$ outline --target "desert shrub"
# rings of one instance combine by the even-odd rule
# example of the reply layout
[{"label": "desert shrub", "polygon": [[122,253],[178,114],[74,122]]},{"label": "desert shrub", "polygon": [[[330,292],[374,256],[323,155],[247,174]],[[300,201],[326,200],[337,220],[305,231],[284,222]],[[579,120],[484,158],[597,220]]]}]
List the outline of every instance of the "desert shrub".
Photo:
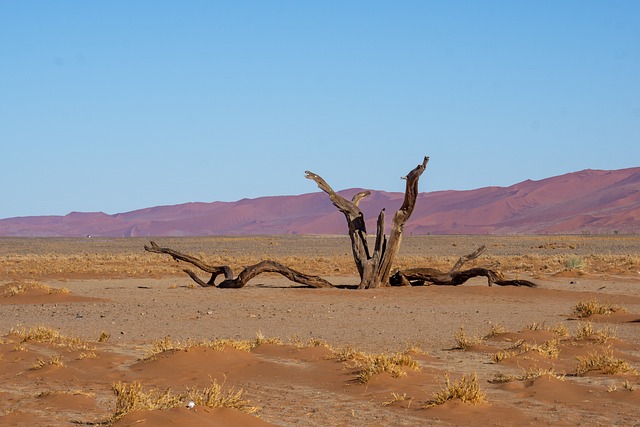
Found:
[{"label": "desert shrub", "polygon": [[604,315],[619,311],[625,311],[624,308],[616,304],[606,303],[601,303],[595,298],[590,300],[578,302],[573,309],[573,315],[579,318],[585,318],[595,314],[600,314]]},{"label": "desert shrub", "polygon": [[565,261],[565,268],[568,270],[581,270],[585,268],[585,262],[583,258],[575,256],[569,256]]},{"label": "desert shrub", "polygon": [[486,402],[486,395],[480,389],[476,372],[472,373],[474,374],[461,376],[463,377],[452,385],[448,373],[445,378],[445,388],[439,392],[433,394],[433,398],[424,406],[428,408],[442,404],[452,400],[458,399],[466,403],[478,404]]}]

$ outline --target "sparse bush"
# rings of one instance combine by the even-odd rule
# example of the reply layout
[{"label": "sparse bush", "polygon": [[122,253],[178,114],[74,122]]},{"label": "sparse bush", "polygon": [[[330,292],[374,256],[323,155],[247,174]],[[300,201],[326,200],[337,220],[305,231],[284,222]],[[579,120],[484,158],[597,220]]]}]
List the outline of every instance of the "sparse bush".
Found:
[{"label": "sparse bush", "polygon": [[583,270],[585,267],[585,262],[583,258],[575,256],[569,256],[565,261],[565,268],[570,271],[575,270]]}]

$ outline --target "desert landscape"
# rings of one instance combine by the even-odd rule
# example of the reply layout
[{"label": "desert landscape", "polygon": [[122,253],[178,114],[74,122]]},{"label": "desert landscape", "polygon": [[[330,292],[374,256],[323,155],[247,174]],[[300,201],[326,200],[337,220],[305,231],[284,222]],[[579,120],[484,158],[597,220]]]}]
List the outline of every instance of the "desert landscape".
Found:
[{"label": "desert landscape", "polygon": [[263,274],[241,289],[204,288],[196,285],[170,257],[145,252],[142,238],[0,238],[0,376],[0,424],[10,426],[107,425],[249,425],[411,426],[416,425],[637,425],[640,400],[640,261],[637,236],[406,236],[394,267],[429,266],[446,270],[461,256],[484,244],[488,250],[471,264],[499,268],[506,276],[534,281],[538,288],[488,286],[485,278],[475,278],[460,286],[395,287],[365,290],[348,289],[358,281],[347,236],[286,236],[158,238],[158,242],[235,269],[265,259],[276,260],[308,273],[322,276],[345,288],[317,289],[303,288],[278,275]]}]

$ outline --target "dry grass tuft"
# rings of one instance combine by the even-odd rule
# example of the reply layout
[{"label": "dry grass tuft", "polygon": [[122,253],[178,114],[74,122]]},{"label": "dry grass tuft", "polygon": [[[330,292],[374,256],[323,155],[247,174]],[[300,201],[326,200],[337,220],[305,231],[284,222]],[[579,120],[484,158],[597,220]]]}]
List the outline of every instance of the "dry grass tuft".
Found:
[{"label": "dry grass tuft", "polygon": [[70,293],[69,289],[65,288],[55,288],[36,281],[30,280],[23,280],[12,282],[7,284],[5,289],[4,296],[9,297],[21,294],[30,290],[44,290],[49,294],[66,293]]},{"label": "dry grass tuft", "polygon": [[264,344],[281,345],[284,343],[281,339],[273,337],[271,338],[264,337],[264,336],[261,332],[257,332],[255,340],[253,344],[253,347],[259,347],[259,346]]},{"label": "dry grass tuft", "polygon": [[388,406],[398,402],[407,401],[408,401],[407,409],[408,408],[409,408],[413,399],[414,398],[408,397],[406,393],[404,393],[401,395],[397,393],[393,392],[390,400],[382,403],[382,406]]},{"label": "dry grass tuft", "polygon": [[614,356],[613,351],[609,349],[603,353],[591,352],[586,356],[577,356],[578,364],[575,368],[577,376],[582,376],[589,372],[598,370],[604,374],[614,374],[625,373],[638,374],[638,371],[625,361]]},{"label": "dry grass tuft", "polygon": [[407,374],[406,369],[417,370],[421,369],[418,362],[410,356],[404,353],[370,355],[362,353],[358,353],[355,358],[351,359],[355,363],[355,367],[358,369],[355,375],[354,381],[365,385],[374,375],[385,372],[390,374],[393,378],[398,378]]},{"label": "dry grass tuft", "polygon": [[602,329],[595,329],[591,322],[587,322],[579,324],[575,334],[572,336],[575,341],[589,340],[593,340],[599,344],[603,344],[610,340],[615,338],[615,330],[613,330],[608,326]]},{"label": "dry grass tuft", "polygon": [[228,347],[239,350],[248,352],[255,347],[255,342],[244,340],[236,340],[224,339],[210,340],[206,339],[198,340],[194,340],[188,339],[184,342],[174,341],[168,335],[164,339],[157,340],[152,343],[151,348],[146,352],[144,359],[150,359],[159,354],[170,351],[188,351],[194,347],[204,347],[215,350],[221,351]]},{"label": "dry grass tuft", "polygon": [[132,411],[139,410],[149,410],[168,409],[182,406],[186,406],[187,401],[192,401],[197,405],[213,408],[231,408],[248,413],[255,413],[258,409],[242,398],[243,392],[232,389],[224,391],[222,386],[214,380],[209,387],[201,389],[188,389],[183,393],[174,394],[170,388],[164,390],[154,389],[145,392],[140,383],[134,382],[129,384],[120,382],[113,384],[112,388],[116,396],[116,409],[111,419],[113,423]]},{"label": "dry grass tuft", "polygon": [[63,367],[64,363],[61,356],[59,355],[54,355],[47,359],[41,358],[41,357],[37,359],[32,367],[33,370],[37,370],[50,365],[54,366]]},{"label": "dry grass tuft", "polygon": [[496,383],[502,383],[514,381],[521,381],[532,380],[544,376],[557,379],[564,381],[566,376],[564,375],[557,374],[553,368],[543,369],[535,367],[531,367],[523,370],[523,374],[518,376],[498,374],[489,382]]},{"label": "dry grass tuft", "polygon": [[331,358],[336,360],[339,362],[344,362],[359,359],[364,359],[366,356],[366,354],[360,351],[355,350],[351,347],[346,347],[338,349],[333,349]]},{"label": "dry grass tuft", "polygon": [[534,351],[548,358],[557,358],[560,351],[558,347],[559,341],[556,339],[551,339],[540,344],[530,343],[523,340],[518,341],[510,347],[499,351],[492,356],[492,362],[497,363],[507,358],[523,354],[530,351]]},{"label": "dry grass tuft", "polygon": [[486,402],[486,394],[480,390],[477,375],[475,372],[470,375],[465,375],[459,380],[452,385],[448,373],[445,378],[445,388],[438,393],[434,393],[433,398],[425,404],[425,408],[429,408],[449,402],[447,401],[458,399],[465,403],[478,404]]},{"label": "dry grass tuft", "polygon": [[490,331],[484,336],[484,339],[492,338],[499,335],[507,332],[507,330],[505,326],[501,324],[495,324],[491,323]]},{"label": "dry grass tuft", "polygon": [[605,303],[601,303],[596,299],[592,299],[587,301],[582,301],[576,304],[573,309],[573,315],[579,318],[585,318],[597,314],[604,315],[609,314],[620,311],[623,312],[627,310],[617,304]]},{"label": "dry grass tuft", "polygon": [[242,389],[235,391],[232,387],[228,390],[223,390],[225,384],[220,384],[214,380],[209,387],[201,389],[188,389],[186,394],[188,400],[193,401],[196,405],[203,406],[210,408],[232,408],[249,414],[257,412],[259,408],[253,405],[242,397],[244,393]]},{"label": "dry grass tuft", "polygon": [[9,333],[17,335],[21,344],[31,341],[51,344],[60,347],[66,347],[72,350],[95,350],[90,344],[81,338],[65,336],[55,329],[44,326],[36,326],[28,328],[12,329]]},{"label": "dry grass tuft", "polygon": [[481,344],[483,340],[483,337],[470,336],[466,334],[465,328],[461,326],[454,335],[454,338],[456,342],[456,346],[455,349],[460,349],[464,350],[472,346]]},{"label": "dry grass tuft", "polygon": [[104,331],[103,330],[97,340],[99,343],[103,343],[108,341],[110,339],[111,335],[110,333]]}]

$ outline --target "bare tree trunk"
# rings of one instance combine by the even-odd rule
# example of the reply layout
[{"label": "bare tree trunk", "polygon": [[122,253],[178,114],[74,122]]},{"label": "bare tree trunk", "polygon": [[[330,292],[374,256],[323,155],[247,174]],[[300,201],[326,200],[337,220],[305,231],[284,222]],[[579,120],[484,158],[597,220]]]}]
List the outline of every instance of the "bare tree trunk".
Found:
[{"label": "bare tree trunk", "polygon": [[315,181],[320,189],[327,193],[333,203],[346,217],[352,245],[352,252],[360,277],[359,289],[377,288],[381,286],[389,286],[389,278],[391,267],[399,249],[402,238],[404,224],[410,217],[414,209],[418,193],[418,182],[427,165],[429,158],[425,156],[423,162],[415,168],[405,177],[407,182],[404,200],[402,206],[394,215],[390,236],[388,240],[384,233],[384,209],[378,216],[375,245],[373,253],[369,251],[364,216],[357,204],[370,194],[369,192],[358,193],[349,201],[339,195],[317,174],[306,171],[306,177]]}]

